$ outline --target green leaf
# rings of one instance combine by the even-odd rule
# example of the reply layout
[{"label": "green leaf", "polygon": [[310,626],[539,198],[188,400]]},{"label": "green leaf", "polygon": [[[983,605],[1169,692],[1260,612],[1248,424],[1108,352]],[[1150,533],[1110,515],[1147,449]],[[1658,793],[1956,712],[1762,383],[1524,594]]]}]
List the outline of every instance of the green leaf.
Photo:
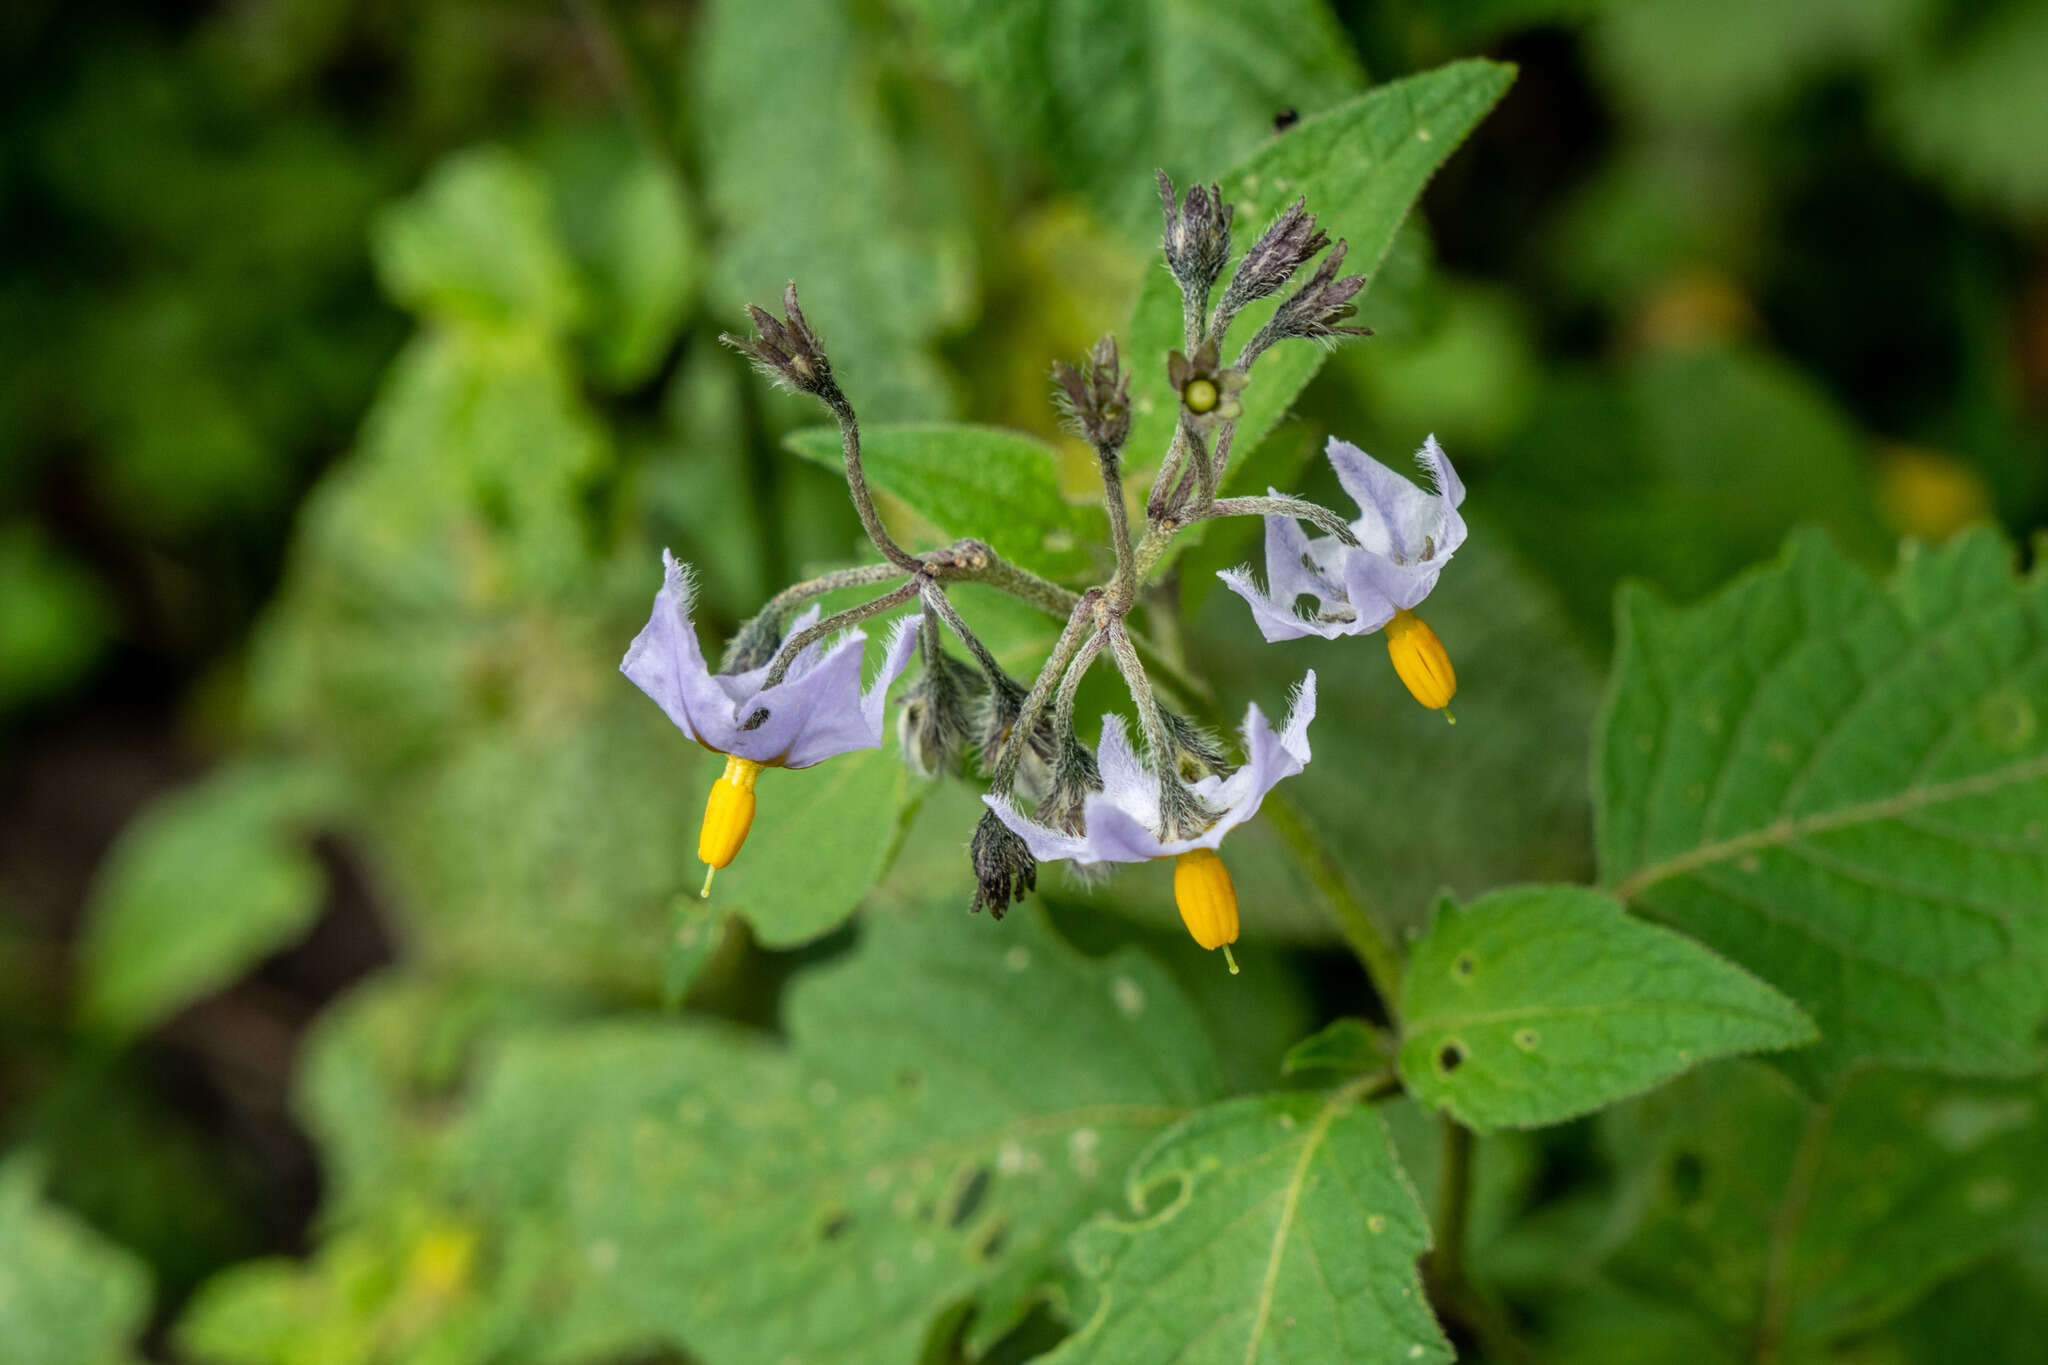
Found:
[{"label": "green leaf", "polygon": [[1046,1358],[1050,1365],[1215,1365],[1287,1361],[1348,1362],[1451,1361],[1452,1354],[1427,1305],[1415,1261],[1431,1244],[1428,1224],[1379,1117],[1349,1087],[1331,1093],[1245,1097],[1205,1109],[1167,1131],[1135,1162],[1126,1185],[1133,1222],[1102,1215],[1073,1238],[1074,1261],[1097,1287],[1094,1310],[1068,1341]]},{"label": "green leaf", "polygon": [[1109,1201],[1128,1160],[1164,1127],[1216,1096],[1215,1068],[1199,1023],[1161,969],[1130,952],[1086,962],[1052,935],[1035,910],[1020,911],[999,925],[944,904],[912,917],[872,917],[854,956],[799,979],[787,1000],[788,1047],[723,1031],[710,1036],[704,1061],[665,1070],[671,1089],[638,1120],[592,1130],[570,1177],[580,1244],[604,1246],[617,1301],[707,1362],[803,1359],[894,1365],[914,1358],[929,1326],[965,1301],[978,1305],[968,1344],[976,1352],[1014,1326],[1057,1265],[1066,1236]]},{"label": "green leaf", "polygon": [[112,613],[101,587],[86,570],[50,546],[40,529],[28,523],[0,524],[0,715],[25,702],[61,691],[89,667],[106,643]]},{"label": "green leaf", "polygon": [[115,1365],[137,1359],[131,1346],[147,1321],[150,1296],[148,1272],[136,1259],[69,1215],[39,1199],[40,1173],[36,1160],[17,1156],[0,1165],[0,1341],[5,1341],[8,1365]]},{"label": "green leaf", "polygon": [[1891,544],[1878,525],[1863,471],[1867,439],[1822,389],[1779,358],[1745,346],[1714,346],[1685,352],[1655,351],[1632,358],[1613,373],[1566,373],[1552,382],[1495,481],[1488,508],[1512,536],[1523,557],[1559,587],[1572,614],[1591,639],[1603,640],[1612,628],[1614,588],[1626,576],[1682,598],[1703,595],[1740,570],[1772,554],[1798,524],[1818,524],[1853,552],[1877,559]]},{"label": "green leaf", "polygon": [[892,742],[882,748],[846,754],[807,770],[765,769],[757,784],[757,815],[742,853],[714,881],[711,905],[745,918],[766,947],[791,947],[809,941],[843,924],[886,870],[912,806],[912,781]]},{"label": "green leaf", "polygon": [[1478,1129],[1552,1124],[1648,1089],[1703,1061],[1738,1053],[1800,1046],[1817,1037],[1811,1021],[1774,989],[1680,935],[1629,917],[1620,903],[1604,893],[1576,887],[1530,887],[1495,892],[1461,909],[1447,899],[1439,903],[1434,924],[1412,950],[1403,986],[1400,1071],[1410,1093]]},{"label": "green leaf", "polygon": [[2034,4],[2002,7],[1968,28],[1966,37],[1938,55],[1906,63],[1887,93],[1884,122],[1911,161],[1964,198],[1984,200],[2023,220],[2034,220],[2048,210],[2048,170],[2029,131],[2048,120],[2048,85],[2040,77],[2048,58],[2048,11]]},{"label": "green leaf", "polygon": [[305,840],[334,803],[335,792],[325,774],[308,766],[249,758],[219,769],[199,784],[156,802],[126,829],[92,885],[81,949],[82,993],[79,1011],[87,1025],[122,1037],[144,1031],[185,1006],[231,983],[263,958],[297,940],[311,927],[325,891],[325,876]]},{"label": "green leaf", "polygon": [[806,314],[828,346],[836,375],[866,421],[887,421],[942,415],[951,403],[947,380],[931,352],[935,339],[970,316],[976,290],[966,164],[941,117],[907,109],[889,63],[902,54],[901,36],[874,14],[830,0],[791,0],[765,7],[743,0],[710,0],[693,29],[686,79],[702,168],[705,217],[719,226],[710,302],[729,331],[745,328],[744,304],[778,305],[786,281],[798,282]]},{"label": "green leaf", "polygon": [[970,86],[996,135],[1033,153],[1062,184],[1085,192],[1114,223],[1135,226],[1156,210],[1146,169],[1162,165],[1178,178],[1208,174],[1251,153],[1284,107],[1312,115],[1353,93],[1363,81],[1348,40],[1323,0],[1031,0],[991,8],[968,0],[911,0],[943,62]]},{"label": "green leaf", "polygon": [[[1067,504],[1061,497],[1056,473],[1058,454],[1052,446],[1025,433],[1000,428],[949,424],[901,424],[862,429],[862,465],[871,488],[896,498],[934,525],[946,539],[974,535],[1022,566],[1055,577],[1074,577],[1097,567],[1091,549],[1107,542],[1106,518],[1098,509]],[[791,434],[787,442],[791,450],[838,473],[844,466],[838,429],[814,426]]]},{"label": "green leaf", "polygon": [[[1223,177],[1222,189],[1247,237],[1301,195],[1332,237],[1349,241],[1346,272],[1374,274],[1427,180],[1502,95],[1513,78],[1513,67],[1469,59],[1380,87],[1296,126]],[[1155,470],[1173,435],[1179,401],[1166,381],[1166,352],[1184,348],[1181,302],[1176,285],[1163,269],[1148,272],[1124,348],[1133,375],[1133,423],[1127,448],[1134,463]],[[1290,341],[1276,347],[1256,364],[1231,456],[1237,470],[1271,432],[1328,356],[1324,347]],[[1249,309],[1234,330],[1246,338],[1269,316],[1277,301]],[[1246,490],[1226,475],[1227,491],[1263,493],[1263,486]]]},{"label": "green leaf", "polygon": [[591,371],[605,386],[628,390],[649,379],[668,354],[692,306],[706,266],[687,198],[674,173],[618,125],[555,129],[538,150],[548,175],[563,243],[576,262],[590,304],[584,328]]},{"label": "green leaf", "polygon": [[1395,1040],[1383,1030],[1360,1019],[1342,1018],[1291,1047],[1282,1061],[1282,1075],[1291,1075],[1304,1072],[1336,1072],[1353,1075],[1384,1071],[1392,1068],[1397,1050]]},{"label": "green leaf", "polygon": [[1865,1060],[1973,1074],[2021,1072],[2040,1062],[2035,1030],[2048,1009],[2048,592],[2048,573],[2016,579],[2010,547],[1996,534],[1978,531],[1933,550],[1909,544],[1891,585],[1877,584],[1817,535],[1799,536],[1781,560],[1692,609],[1670,609],[1641,591],[1623,596],[1617,668],[1597,737],[1595,759],[1600,877],[1634,908],[1694,935],[1791,995],[1821,1027],[1822,1042],[1780,1062],[1808,1084],[1823,1085]]},{"label": "green leaf", "polygon": [[1627,1181],[1622,1206],[1639,1209],[1633,1234],[1610,1261],[1609,1272],[1635,1289],[1683,1306],[1733,1340],[1764,1342],[1790,1356],[1877,1325],[2008,1239],[2016,1215],[2042,1188],[2043,1096],[2038,1080],[2024,1085],[1961,1084],[1934,1077],[1858,1071],[1831,1104],[1810,1104],[1767,1068],[1732,1063],[1699,1071],[1606,1119],[1604,1132]]},{"label": "green leaf", "polygon": [[547,186],[532,165],[502,148],[484,147],[460,153],[439,165],[416,196],[385,209],[373,223],[372,248],[384,288],[402,305],[444,321],[478,322],[554,333],[568,328],[582,316],[586,304],[577,275],[557,233]]}]

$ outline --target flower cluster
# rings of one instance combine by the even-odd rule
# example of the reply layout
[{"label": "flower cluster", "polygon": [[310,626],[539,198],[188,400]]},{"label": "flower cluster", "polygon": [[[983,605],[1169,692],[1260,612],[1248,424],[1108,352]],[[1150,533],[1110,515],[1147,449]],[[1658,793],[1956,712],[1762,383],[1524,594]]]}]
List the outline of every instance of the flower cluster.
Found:
[{"label": "flower cluster", "polygon": [[[1422,447],[1420,487],[1346,443],[1332,439],[1326,454],[1359,513],[1356,520],[1273,489],[1264,498],[1217,495],[1259,356],[1290,339],[1323,343],[1368,333],[1348,324],[1363,277],[1340,275],[1346,244],[1330,241],[1301,201],[1285,210],[1230,267],[1233,209],[1213,185],[1179,197],[1162,173],[1163,255],[1183,294],[1183,346],[1156,360],[1177,404],[1173,435],[1155,470],[1140,532],[1126,508],[1124,447],[1131,431],[1131,377],[1107,336],[1076,366],[1055,366],[1056,401],[1097,458],[1116,569],[1108,582],[1079,592],[1024,571],[976,539],[913,555],[888,534],[864,480],[858,422],[790,286],[781,319],[753,307],[754,338],[724,338],[784,387],[819,399],[839,422],[848,492],[883,562],[839,570],[784,589],[736,634],[717,672],[708,667],[690,618],[690,574],[669,556],[652,615],[621,666],[687,736],[727,759],[707,804],[698,850],[710,876],[737,856],[754,818],[756,778],[765,766],[798,769],[883,742],[887,693],[917,651],[923,666],[900,706],[897,731],[905,763],[921,777],[986,777],[985,812],[969,843],[973,904],[997,917],[1035,887],[1041,860],[1082,867],[1172,860],[1175,897],[1191,937],[1228,958],[1239,931],[1238,895],[1218,850],[1229,831],[1255,816],[1276,785],[1308,764],[1317,675],[1306,673],[1279,730],[1253,704],[1241,724],[1238,760],[1182,710],[1205,693],[1132,627],[1133,608],[1166,590],[1147,583],[1175,535],[1204,519],[1259,515],[1267,526],[1264,586],[1245,567],[1222,573],[1268,641],[1384,632],[1397,674],[1424,706],[1446,708],[1457,684],[1442,642],[1414,613],[1465,536],[1462,483],[1432,436]],[[1065,623],[1042,669],[1028,685],[1010,676],[955,608],[947,587],[965,580],[1002,589]],[[1104,716],[1098,745],[1080,741],[1073,712],[1080,683],[1099,660],[1118,672],[1137,714],[1136,741],[1121,715]],[[1326,248],[1323,261],[1225,365],[1226,335],[1245,306],[1280,293]],[[862,687],[863,621],[900,609],[876,675]],[[885,589],[870,600],[822,619],[815,598],[851,588]]]}]

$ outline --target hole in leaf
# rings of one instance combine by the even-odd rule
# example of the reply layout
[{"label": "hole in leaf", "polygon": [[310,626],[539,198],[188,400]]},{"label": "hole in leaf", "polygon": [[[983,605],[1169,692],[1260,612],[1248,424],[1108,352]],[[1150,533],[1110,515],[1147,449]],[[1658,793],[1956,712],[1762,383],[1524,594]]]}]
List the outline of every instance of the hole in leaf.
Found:
[{"label": "hole in leaf", "polygon": [[843,1237],[851,1227],[852,1221],[850,1215],[843,1211],[835,1211],[820,1228],[820,1240],[827,1243],[834,1242]]},{"label": "hole in leaf", "polygon": [[1669,1179],[1673,1196],[1681,1206],[1689,1206],[1696,1202],[1702,1194],[1704,1185],[1704,1166],[1700,1157],[1694,1152],[1682,1150],[1674,1154],[1669,1167]]},{"label": "hole in leaf", "polygon": [[1465,1051],[1461,1045],[1454,1043],[1448,1043],[1443,1046],[1438,1055],[1437,1060],[1440,1071],[1447,1074],[1459,1068],[1465,1060]]},{"label": "hole in leaf", "polygon": [[1538,1046],[1539,1036],[1536,1030],[1528,1028],[1517,1030],[1513,1037],[1516,1046],[1526,1051],[1532,1051]]},{"label": "hole in leaf", "polygon": [[1007,1241],[1008,1225],[1005,1221],[993,1224],[972,1249],[972,1254],[978,1259],[984,1261],[992,1261],[1000,1255]]},{"label": "hole in leaf", "polygon": [[991,1174],[987,1167],[976,1167],[960,1186],[947,1217],[948,1226],[955,1229],[960,1228],[973,1217],[985,1200],[991,1181]]}]

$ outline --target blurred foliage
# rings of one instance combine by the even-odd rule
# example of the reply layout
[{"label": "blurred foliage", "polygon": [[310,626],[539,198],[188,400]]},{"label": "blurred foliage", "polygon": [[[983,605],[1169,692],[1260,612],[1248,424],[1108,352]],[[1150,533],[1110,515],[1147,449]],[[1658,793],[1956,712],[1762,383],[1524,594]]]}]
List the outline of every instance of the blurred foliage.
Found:
[{"label": "blurred foliage", "polygon": [[[1300,186],[1373,274],[1365,342],[1262,378],[1259,449],[1232,477],[1334,494],[1313,453],[1335,432],[1393,462],[1435,432],[1467,478],[1473,535],[1430,607],[1464,681],[1455,732],[1403,696],[1371,639],[1258,648],[1212,572],[1258,554],[1256,527],[1218,523],[1177,565],[1177,597],[1144,622],[1236,718],[1318,668],[1317,762],[1293,785],[1338,871],[1386,923],[1420,933],[1438,897],[1595,874],[1589,747],[1623,581],[1692,603],[1813,524],[1831,539],[1692,611],[1627,596],[1600,789],[1600,874],[1762,978],[1700,954],[1700,971],[1767,1013],[1792,996],[1832,1041],[1779,1067],[1720,1061],[1591,1121],[1478,1141],[1471,1263],[1543,1360],[1717,1361],[1759,1342],[1782,1361],[2026,1361],[2037,1351],[2048,1273],[2040,1130],[2039,1065],[2038,926],[1997,934],[2038,890],[2038,786],[1970,796],[1989,851],[1878,845],[1869,912],[1951,880],[1911,943],[1742,932],[1615,852],[1631,818],[1666,860],[1737,828],[1692,828],[1685,782],[1632,796],[1623,723],[1651,696],[1642,639],[1692,703],[1740,704],[1742,641],[1788,647],[1787,696],[1895,736],[2003,685],[1963,748],[2036,756],[2040,576],[2013,578],[2009,542],[1981,532],[1893,567],[1896,542],[1992,520],[2022,540],[2048,517],[2048,10],[2037,0],[1541,0],[972,5],[951,0],[266,0],[85,6],[30,0],[0,15],[10,105],[0,145],[0,791],[25,816],[67,766],[129,827],[114,846],[0,851],[0,1353],[37,1365],[127,1361],[141,1349],[225,1365],[752,1360],[758,1307],[798,1295],[776,1345],[830,1359],[1024,1360],[1107,1305],[1067,1356],[1138,1359],[1157,1340],[1120,1291],[1222,1315],[1233,1360],[1264,1338],[1239,1265],[1209,1231],[1350,1174],[1365,1218],[1392,1211],[1405,1268],[1438,1201],[1431,1118],[1398,1101],[1343,1119],[1324,1098],[1391,1059],[1358,1020],[1383,1016],[1323,917],[1315,877],[1265,819],[1232,839],[1246,929],[1239,980],[1186,943],[1156,867],[1086,886],[1046,869],[1043,900],[997,930],[963,915],[971,789],[911,782],[890,752],[764,778],[755,837],[708,911],[693,899],[695,819],[713,766],[613,672],[655,586],[660,546],[700,566],[707,646],[794,576],[864,557],[815,409],[767,389],[715,341],[792,276],[869,428],[886,512],[908,537],[1039,532],[1037,568],[1086,578],[1097,522],[1049,404],[1047,366],[1116,329],[1146,393],[1174,310],[1153,257],[1153,166],[1231,186],[1246,235]],[[1969,662],[1863,710],[1836,695],[1859,665],[1932,631]],[[1482,1119],[1545,1122],[1753,1040],[1686,1036],[1643,1047],[1597,1096]],[[177,762],[145,805],[89,737],[138,712]],[[960,596],[1006,664],[1028,673],[1051,627],[986,592]],[[1843,1001],[1840,974],[1892,950],[1966,973]],[[972,521],[993,479],[1038,510],[1014,526]],[[1898,798],[1875,759],[1837,784],[1851,806]],[[1319,1314],[1320,1290],[1275,1279],[1268,1304]],[[1280,1074],[1290,1047],[1335,1020],[1319,1062]],[[1794,578],[1835,611],[1781,621]],[[1081,1103],[1145,1110],[1122,1129],[1067,1112]],[[1434,1329],[1394,1311],[1404,1341],[1437,1359]],[[1864,1055],[1950,1074],[1835,1070]],[[1495,1358],[1462,1317],[1448,1324],[1462,1354]],[[1414,1032],[1417,1087],[1440,1048]],[[1267,1246],[1321,1230],[1260,1223]]]}]

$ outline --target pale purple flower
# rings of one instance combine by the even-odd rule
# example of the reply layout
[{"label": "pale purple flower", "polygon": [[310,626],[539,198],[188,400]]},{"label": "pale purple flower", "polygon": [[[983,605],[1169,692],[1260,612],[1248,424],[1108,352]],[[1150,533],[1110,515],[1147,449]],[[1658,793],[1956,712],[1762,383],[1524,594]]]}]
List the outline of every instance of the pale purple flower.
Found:
[{"label": "pale purple flower", "polygon": [[1249,706],[1241,734],[1247,761],[1227,777],[1210,775],[1191,785],[1192,793],[1212,821],[1195,836],[1173,839],[1162,837],[1158,775],[1141,761],[1128,740],[1121,716],[1106,715],[1096,758],[1103,786],[1085,801],[1082,834],[1074,835],[1039,824],[1026,816],[1007,798],[988,794],[983,799],[1003,823],[1025,841],[1039,861],[1070,860],[1078,864],[1149,861],[1201,848],[1215,849],[1231,829],[1255,816],[1266,794],[1283,779],[1300,772],[1311,757],[1306,731],[1316,710],[1316,675],[1310,670],[1297,690],[1284,728],[1276,734],[1256,704]]},{"label": "pale purple flower", "polygon": [[[814,642],[798,654],[781,683],[764,688],[768,665],[730,676],[709,670],[689,616],[694,591],[689,571],[664,550],[665,577],[648,623],[631,643],[620,670],[656,702],[685,734],[710,750],[770,766],[804,768],[840,754],[881,745],[887,688],[905,670],[916,642],[916,617],[906,617],[895,624],[879,674],[864,694],[861,685],[864,632],[853,628],[830,643]],[[814,624],[820,613],[815,605],[791,623],[791,634]]]},{"label": "pale purple flower", "polygon": [[[1274,641],[1314,634],[1329,638],[1370,633],[1384,627],[1397,610],[1415,608],[1430,594],[1444,565],[1466,537],[1466,524],[1457,510],[1466,490],[1433,435],[1415,456],[1427,482],[1420,487],[1350,444],[1331,437],[1326,452],[1346,492],[1358,503],[1362,514],[1350,526],[1360,545],[1348,547],[1332,536],[1309,537],[1294,518],[1270,516],[1266,519],[1266,588],[1261,590],[1246,566],[1218,573],[1225,584],[1246,600],[1265,639]],[[1304,613],[1295,606],[1301,597],[1313,598],[1316,607]]]}]

